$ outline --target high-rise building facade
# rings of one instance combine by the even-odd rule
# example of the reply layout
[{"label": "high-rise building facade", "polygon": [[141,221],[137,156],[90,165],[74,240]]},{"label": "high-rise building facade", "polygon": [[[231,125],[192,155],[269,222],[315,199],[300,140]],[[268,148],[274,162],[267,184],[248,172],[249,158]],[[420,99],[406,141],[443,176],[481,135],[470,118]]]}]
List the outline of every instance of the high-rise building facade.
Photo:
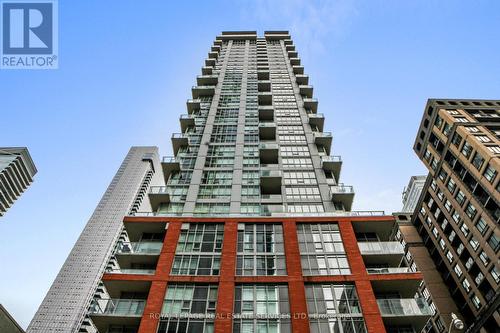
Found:
[{"label": "high-rise building facade", "polygon": [[105,241],[111,245],[109,260],[102,260],[103,273],[96,285],[93,299],[79,305],[86,315],[71,332],[129,333],[200,332],[321,332],[350,333],[419,332],[432,313],[418,290],[423,274],[403,265],[404,248],[399,242],[390,240],[396,226],[394,216],[385,216],[383,212],[352,212],[351,208],[354,194],[352,188],[339,182],[341,159],[331,155],[332,134],[323,131],[324,116],[316,112],[318,105],[288,31],[267,32],[260,38],[254,31],[223,32],[214,42],[192,92],[194,98],[187,102],[187,114],[180,117],[181,133],[172,135],[174,156],[163,158],[161,165],[163,176],[161,185],[149,184],[147,199],[141,210],[122,209],[122,228],[112,225],[115,238]]},{"label": "high-rise building facade", "polygon": [[162,183],[161,169],[157,147],[132,147],[114,177],[82,232],[26,331],[32,333],[45,332],[78,332],[79,328],[83,322],[89,305],[99,285],[100,279],[112,254],[115,245],[121,233],[123,216],[141,210],[150,209],[147,193],[148,189],[151,185]]},{"label": "high-rise building facade", "polygon": [[32,182],[37,170],[32,160],[27,148],[21,147],[0,147],[0,218],[14,202],[27,188]]},{"label": "high-rise building facade", "polygon": [[427,104],[413,149],[428,169],[430,173],[415,211],[412,221],[422,238],[457,307],[461,313],[467,325],[467,332],[498,332],[500,321],[499,309],[500,303],[499,295],[500,269],[499,265],[500,231],[498,224],[500,217],[499,201],[500,201],[498,172],[500,168],[500,101],[490,100],[450,100],[430,99]]}]

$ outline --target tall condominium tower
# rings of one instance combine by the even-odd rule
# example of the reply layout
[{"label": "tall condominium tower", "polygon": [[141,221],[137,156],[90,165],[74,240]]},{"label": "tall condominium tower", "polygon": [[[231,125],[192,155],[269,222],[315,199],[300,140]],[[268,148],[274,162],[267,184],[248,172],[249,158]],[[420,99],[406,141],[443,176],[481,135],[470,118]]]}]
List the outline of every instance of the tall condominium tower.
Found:
[{"label": "tall condominium tower", "polygon": [[0,147],[0,218],[14,202],[27,188],[32,182],[37,170],[31,158],[27,148],[17,147]]},{"label": "tall condominium tower", "polygon": [[412,220],[423,240],[467,325],[467,332],[498,332],[500,323],[500,315],[498,310],[500,305],[499,291],[500,273],[499,261],[500,239],[499,219],[500,183],[498,173],[500,169],[500,101],[490,100],[440,100],[430,99],[427,104],[415,143],[414,150],[430,172]]},{"label": "tall condominium tower", "polygon": [[30,324],[27,331],[31,333],[44,332],[78,332],[86,314],[88,306],[96,291],[101,277],[110,258],[116,242],[121,233],[123,216],[140,210],[150,208],[147,198],[147,191],[150,185],[156,182],[161,183],[161,168],[156,147],[132,147],[123,162],[82,232]]},{"label": "tall condominium tower", "polygon": [[[254,31],[224,32],[216,38],[192,92],[193,98],[187,102],[187,114],[180,117],[181,133],[171,136],[175,156],[162,158],[161,168],[163,185],[149,187],[144,211],[130,211],[127,206],[122,209],[122,229],[113,223],[113,236],[105,241],[112,254],[107,261],[100,255],[103,270],[92,301],[78,303],[86,316],[72,332],[128,333],[241,332],[318,332],[353,333],[418,332],[430,317],[431,311],[417,290],[423,275],[404,265],[404,250],[400,243],[389,240],[396,226],[394,216],[385,216],[383,212],[352,212],[353,189],[339,182],[341,159],[330,155],[332,135],[323,131],[324,117],[317,112],[318,104],[288,32],[282,31],[267,32],[260,38]],[[141,186],[138,180],[132,188]]]}]

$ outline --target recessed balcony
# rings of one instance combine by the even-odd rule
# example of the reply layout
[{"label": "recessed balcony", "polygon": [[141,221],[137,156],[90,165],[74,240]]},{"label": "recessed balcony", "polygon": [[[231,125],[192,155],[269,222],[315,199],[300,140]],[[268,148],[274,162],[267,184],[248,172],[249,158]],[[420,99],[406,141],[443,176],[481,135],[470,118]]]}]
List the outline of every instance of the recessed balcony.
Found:
[{"label": "recessed balcony", "polygon": [[209,67],[214,67],[216,63],[216,59],[210,58],[209,58],[205,60],[205,65]]},{"label": "recessed balcony", "polygon": [[286,45],[286,51],[291,51],[295,50],[295,46],[290,44],[288,45]]},{"label": "recessed balcony", "polygon": [[260,175],[260,182],[261,194],[281,194],[282,174],[281,170],[273,169],[267,170],[261,170]]},{"label": "recessed balcony", "polygon": [[223,41],[221,39],[217,39],[214,41],[214,45],[218,46],[222,46]]},{"label": "recessed balcony", "polygon": [[260,69],[260,71],[258,68],[257,72],[258,80],[269,80],[269,70]]},{"label": "recessed balcony", "polygon": [[195,117],[194,115],[186,114],[182,114],[179,119],[180,120],[181,130],[183,133],[190,127],[196,126],[195,125]]},{"label": "recessed balcony", "polygon": [[163,246],[163,242],[155,241],[157,242],[147,241],[143,241],[139,242],[122,242],[118,245],[116,250],[116,254],[131,255],[159,255]]},{"label": "recessed balcony", "polygon": [[278,162],[279,150],[279,145],[276,143],[260,143],[259,145],[259,149],[260,163],[263,164],[277,164]]},{"label": "recessed balcony", "polygon": [[201,75],[197,76],[197,82],[198,86],[213,86],[217,85],[218,81],[218,75],[210,74],[212,75]]},{"label": "recessed balcony", "polygon": [[271,105],[272,103],[272,93],[270,92],[258,92],[258,101],[259,105]]},{"label": "recessed balcony", "polygon": [[270,80],[260,80],[262,81],[258,81],[258,91],[261,92],[270,92],[271,90],[271,84]]},{"label": "recessed balcony", "polygon": [[164,177],[166,184],[172,172],[176,172],[180,171],[180,162],[176,157],[170,156],[164,156],[161,163]]},{"label": "recessed balcony", "polygon": [[315,143],[317,145],[324,148],[327,152],[329,155],[332,142],[332,133],[330,132],[313,132]]},{"label": "recessed balcony", "polygon": [[273,122],[260,122],[259,125],[259,136],[260,140],[275,140],[276,138],[276,124]]},{"label": "recessed balcony", "polygon": [[205,75],[211,75],[213,72],[213,67],[209,66],[203,66],[202,69],[202,74]]},{"label": "recessed balcony", "polygon": [[321,156],[321,162],[323,170],[331,172],[334,176],[335,180],[337,181],[339,180],[342,164],[342,160],[340,156]]},{"label": "recessed balcony", "polygon": [[211,47],[211,51],[218,52],[221,50],[221,46],[219,45],[214,45]]},{"label": "recessed balcony", "polygon": [[208,53],[209,60],[210,59],[217,59],[218,57],[218,52],[214,51],[212,51]]},{"label": "recessed balcony", "polygon": [[293,45],[293,41],[290,39],[286,39],[283,41],[285,46],[288,45]]},{"label": "recessed balcony", "polygon": [[215,87],[213,86],[193,86],[192,89],[192,93],[193,99],[196,99],[202,96],[213,96],[215,92]]},{"label": "recessed balcony", "polygon": [[300,65],[300,58],[294,57],[296,58],[290,58],[290,63],[292,66],[295,65]]},{"label": "recessed balcony", "polygon": [[177,153],[180,148],[180,147],[184,147],[189,145],[189,139],[187,134],[183,133],[173,133],[171,138],[173,147],[174,154],[177,155]]},{"label": "recessed balcony", "polygon": [[188,114],[192,114],[196,112],[200,109],[200,105],[201,101],[200,99],[188,99],[186,105],[187,103],[187,106]]},{"label": "recessed balcony", "polygon": [[402,260],[404,255],[404,248],[399,242],[395,241],[376,241],[372,242],[358,242],[358,246],[363,257],[366,265],[382,264],[386,264],[392,267],[398,267]]},{"label": "recessed balcony", "polygon": [[165,203],[169,203],[170,201],[170,190],[165,186],[151,186],[148,195],[149,199],[152,209],[152,211],[156,211],[160,205],[160,204]]},{"label": "recessed balcony", "polygon": [[291,51],[287,51],[289,59],[290,58],[297,58],[298,56],[298,52],[294,50],[289,50]]},{"label": "recessed balcony", "polygon": [[313,86],[309,85],[300,85],[299,87],[299,91],[301,95],[306,97],[308,98],[312,98],[313,94]]},{"label": "recessed balcony", "polygon": [[273,121],[274,119],[274,110],[272,105],[260,105],[258,108],[259,117],[259,121]]},{"label": "recessed balcony", "polygon": [[145,308],[146,300],[128,299],[119,299],[94,299],[89,310],[89,316],[99,332],[108,332],[108,330],[111,325],[129,326],[134,326],[138,328]]},{"label": "recessed balcony", "polygon": [[309,123],[311,127],[316,128],[320,131],[323,131],[325,118],[323,114],[321,113],[308,113]]},{"label": "recessed balcony", "polygon": [[304,108],[307,109],[311,110],[313,113],[317,113],[318,101],[316,98],[304,98],[303,100],[304,104]]},{"label": "recessed balcony", "polygon": [[350,211],[352,207],[352,203],[354,198],[354,194],[355,194],[352,186],[348,186],[343,184],[340,184],[336,185],[330,186],[330,191],[331,199],[333,202],[337,202],[341,203],[346,211]]},{"label": "recessed balcony", "polygon": [[297,75],[298,74],[304,74],[304,67],[302,66],[292,66],[293,72],[293,73]]},{"label": "recessed balcony", "polygon": [[405,299],[377,299],[377,301],[382,318],[386,326],[396,326],[409,325],[413,327],[416,332],[420,332],[432,315],[432,311],[424,298],[411,298]]},{"label": "recessed balcony", "polygon": [[308,85],[308,81],[309,79],[308,75],[303,74],[299,74],[295,76],[297,84],[300,85]]}]

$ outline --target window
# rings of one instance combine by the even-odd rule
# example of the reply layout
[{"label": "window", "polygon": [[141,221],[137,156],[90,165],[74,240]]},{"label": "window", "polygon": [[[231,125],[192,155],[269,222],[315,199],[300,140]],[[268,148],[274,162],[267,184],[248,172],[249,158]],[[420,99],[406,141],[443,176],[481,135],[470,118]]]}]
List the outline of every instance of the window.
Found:
[{"label": "window", "polygon": [[479,247],[479,243],[473,236],[469,241],[469,243],[474,250],[474,252],[475,250],[476,252]]},{"label": "window", "polygon": [[460,205],[461,207],[463,204],[466,200],[465,194],[460,190],[459,190],[456,195],[456,200]]},{"label": "window", "polygon": [[447,187],[450,193],[453,193],[456,187],[456,182],[451,178],[448,180]]},{"label": "window", "polygon": [[471,291],[471,286],[468,280],[467,279],[466,277],[462,282],[462,285],[465,291],[468,293]]},{"label": "window", "polygon": [[290,320],[284,317],[290,314],[288,292],[288,287],[285,285],[237,285],[235,290],[234,313],[235,317],[233,321],[233,332],[237,333],[254,332],[276,332],[291,333],[291,329]]},{"label": "window", "polygon": [[487,143],[491,142],[491,140],[488,136],[482,135],[478,135],[474,137],[478,140],[478,141],[483,143]]},{"label": "window", "polygon": [[452,138],[452,142],[456,147],[460,147],[459,146],[462,140],[462,138],[458,133],[454,133],[453,137]]},{"label": "window", "polygon": [[464,156],[468,158],[470,155],[472,151],[472,146],[466,141],[465,141],[463,146],[461,152]]},{"label": "window", "polygon": [[488,229],[489,228],[486,222],[482,216],[477,222],[475,226],[476,226],[476,228],[480,233],[480,234],[484,236],[484,235]]},{"label": "window", "polygon": [[493,183],[496,176],[496,171],[492,166],[488,164],[487,168],[486,169],[483,174],[484,176],[488,181],[488,182]]},{"label": "window", "polygon": [[498,251],[500,248],[500,238],[493,233],[489,238],[488,241],[489,246],[491,247],[494,252],[498,252]]},{"label": "window", "polygon": [[284,251],[282,226],[279,224],[255,224],[245,223],[239,225],[238,236],[238,250],[236,270],[236,275],[286,275],[286,269]]},{"label": "window", "polygon": [[195,285],[173,284],[169,284],[165,297],[162,309],[162,316],[176,315],[193,313],[200,314],[210,314],[214,315],[216,306],[218,287],[215,285]]},{"label": "window", "polygon": [[461,277],[463,273],[461,269],[457,263],[454,267],[454,270],[457,276],[460,277]]},{"label": "window", "polygon": [[481,302],[479,298],[475,295],[473,295],[471,299],[472,302],[475,308],[478,310],[481,308]]},{"label": "window", "polygon": [[460,228],[460,229],[464,235],[466,237],[467,237],[469,233],[469,229],[467,225],[464,222],[461,227]]},{"label": "window", "polygon": [[336,333],[340,332],[365,333],[366,329],[362,315],[358,297],[354,285],[344,284],[327,284],[319,285],[315,284],[305,285],[306,291],[306,299],[308,306],[308,312],[310,315],[310,333]]},{"label": "window", "polygon": [[473,203],[469,203],[467,206],[465,211],[467,215],[470,219],[473,219],[475,216],[477,212],[476,208],[471,204]]},{"label": "window", "polygon": [[484,266],[487,266],[489,264],[490,260],[488,257],[488,256],[485,251],[481,251],[481,252],[479,256]]},{"label": "window", "polygon": [[487,149],[491,151],[492,153],[496,154],[500,154],[500,147],[498,146],[487,146]]},{"label": "window", "polygon": [[495,266],[491,269],[490,273],[497,284],[500,282],[500,270]]},{"label": "window", "polygon": [[302,267],[304,275],[331,275],[350,274],[349,266],[342,241],[339,229],[338,224],[334,223],[324,223],[318,224],[305,223],[297,225],[297,231],[301,256]]},{"label": "window", "polygon": [[473,133],[478,133],[479,131],[479,129],[477,127],[473,126],[467,126],[465,127],[468,132]]},{"label": "window", "polygon": [[477,170],[480,170],[484,162],[484,158],[477,152],[476,152],[472,160],[472,163]]},{"label": "window", "polygon": [[452,252],[448,250],[446,253],[447,260],[448,260],[450,264],[453,262],[454,258]]}]

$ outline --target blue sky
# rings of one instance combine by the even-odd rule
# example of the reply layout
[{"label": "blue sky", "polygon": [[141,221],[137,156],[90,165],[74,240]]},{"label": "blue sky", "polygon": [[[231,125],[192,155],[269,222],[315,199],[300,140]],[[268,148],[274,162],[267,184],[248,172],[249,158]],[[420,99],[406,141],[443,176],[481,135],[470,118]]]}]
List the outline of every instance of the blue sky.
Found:
[{"label": "blue sky", "polygon": [[394,211],[401,208],[401,192],[411,176],[426,172],[411,149],[427,97],[470,98],[500,98],[500,1],[372,1],[304,1],[288,0],[266,1],[98,1],[94,0],[76,1],[65,0],[59,2],[59,69],[51,71],[0,71],[0,146],[28,146],[39,171],[32,186],[0,221],[0,301],[25,328],[28,324],[70,250],[131,145],[158,145],[162,155],[171,155],[170,134],[179,131],[178,116],[186,112],[185,103],[215,36],[224,30],[290,30],[303,64],[319,101],[319,110],[326,115],[325,130],[334,131],[333,154],[343,156],[344,164],[340,180],[355,187],[356,197],[353,209]]}]

